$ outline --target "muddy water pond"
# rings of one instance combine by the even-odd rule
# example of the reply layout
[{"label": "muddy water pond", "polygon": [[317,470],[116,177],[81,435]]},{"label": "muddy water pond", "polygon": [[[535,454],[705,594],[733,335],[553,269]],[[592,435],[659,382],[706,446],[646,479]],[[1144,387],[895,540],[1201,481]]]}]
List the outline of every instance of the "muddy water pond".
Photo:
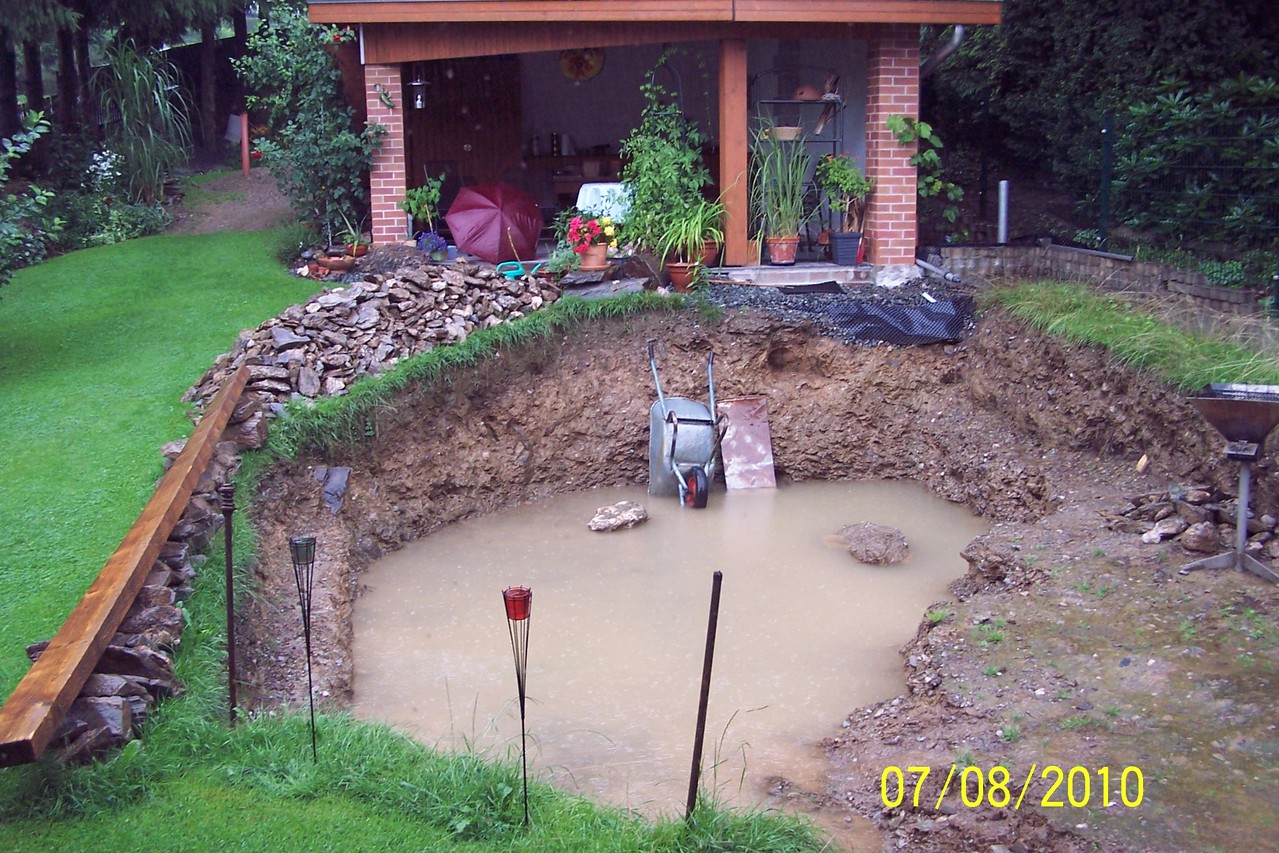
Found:
[{"label": "muddy water pond", "polygon": [[[815,744],[860,705],[894,696],[905,687],[898,648],[912,636],[926,606],[946,596],[946,585],[966,570],[959,551],[986,526],[967,511],[909,482],[807,482],[770,490],[714,492],[707,510],[682,509],[674,498],[649,498],[642,486],[589,490],[517,507],[450,526],[375,563],[364,576],[367,588],[354,609],[355,715],[386,722],[440,749],[473,749],[497,756],[519,748],[520,732],[516,682],[501,593],[507,585],[527,585],[534,591],[526,683],[530,773],[583,795],[651,815],[679,813],[686,795],[713,572],[724,573],[705,750],[703,786],[740,805],[763,804],[779,778],[821,791],[824,765]],[[912,546],[907,562],[889,567],[864,566],[830,540],[843,525],[867,520],[900,528]],[[586,524],[596,508],[625,499],[640,501],[651,514],[647,524],[613,533],[591,533]]]}]

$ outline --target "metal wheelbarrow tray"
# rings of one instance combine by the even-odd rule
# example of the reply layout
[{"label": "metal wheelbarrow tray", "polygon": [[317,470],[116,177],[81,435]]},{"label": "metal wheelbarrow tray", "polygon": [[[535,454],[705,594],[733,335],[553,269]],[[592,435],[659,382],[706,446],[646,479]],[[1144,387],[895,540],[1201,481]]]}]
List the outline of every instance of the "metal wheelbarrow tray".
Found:
[{"label": "metal wheelbarrow tray", "polygon": [[714,481],[717,465],[717,453],[721,436],[715,416],[713,369],[714,353],[708,354],[707,369],[709,405],[682,397],[668,397],[663,394],[657,367],[653,341],[648,341],[648,353],[658,398],[650,410],[649,472],[650,476],[648,493],[657,496],[678,496],[683,505],[698,508],[706,507],[710,484]]}]

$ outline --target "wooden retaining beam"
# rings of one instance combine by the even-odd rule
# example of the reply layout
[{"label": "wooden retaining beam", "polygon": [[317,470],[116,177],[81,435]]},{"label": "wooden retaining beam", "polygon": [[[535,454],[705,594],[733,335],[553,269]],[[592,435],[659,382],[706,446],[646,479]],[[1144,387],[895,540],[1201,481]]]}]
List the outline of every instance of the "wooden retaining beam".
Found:
[{"label": "wooden retaining beam", "polygon": [[228,380],[204,412],[204,416],[122,542],[36,662],[32,666],[0,709],[0,767],[34,762],[48,744],[63,717],[80,692],[144,584],[167,539],[181,517],[208,464],[246,384],[249,370],[243,364]]}]

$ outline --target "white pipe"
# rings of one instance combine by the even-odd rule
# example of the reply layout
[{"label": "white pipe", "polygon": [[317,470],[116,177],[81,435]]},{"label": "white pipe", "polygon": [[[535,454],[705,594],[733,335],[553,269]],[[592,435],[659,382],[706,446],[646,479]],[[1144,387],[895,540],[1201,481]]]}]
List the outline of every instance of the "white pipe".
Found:
[{"label": "white pipe", "polygon": [[998,211],[998,220],[997,243],[1003,245],[1007,243],[1008,239],[1008,213],[1009,183],[1006,179],[999,182]]}]

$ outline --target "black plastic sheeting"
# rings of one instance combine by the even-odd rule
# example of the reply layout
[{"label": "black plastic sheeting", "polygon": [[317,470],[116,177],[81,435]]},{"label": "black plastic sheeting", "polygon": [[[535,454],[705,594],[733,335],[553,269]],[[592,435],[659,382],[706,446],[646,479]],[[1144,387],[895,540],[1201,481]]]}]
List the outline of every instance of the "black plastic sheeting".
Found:
[{"label": "black plastic sheeting", "polygon": [[919,345],[960,340],[974,315],[973,300],[967,296],[917,305],[880,304],[868,301],[850,301],[827,306],[824,312],[826,320],[849,336],[863,342],[877,342],[895,345]]}]

